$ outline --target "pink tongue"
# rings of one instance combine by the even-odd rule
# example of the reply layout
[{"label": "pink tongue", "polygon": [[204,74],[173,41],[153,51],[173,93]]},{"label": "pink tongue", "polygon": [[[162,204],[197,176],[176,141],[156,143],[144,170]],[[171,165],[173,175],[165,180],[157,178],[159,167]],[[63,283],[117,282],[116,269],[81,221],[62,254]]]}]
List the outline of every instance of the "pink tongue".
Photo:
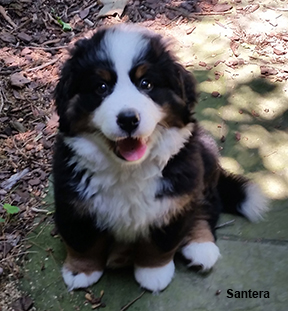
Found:
[{"label": "pink tongue", "polygon": [[141,159],[145,154],[147,147],[147,146],[144,141],[137,139],[131,138],[127,138],[118,142],[118,148],[119,152],[124,159],[128,161],[135,161]]}]

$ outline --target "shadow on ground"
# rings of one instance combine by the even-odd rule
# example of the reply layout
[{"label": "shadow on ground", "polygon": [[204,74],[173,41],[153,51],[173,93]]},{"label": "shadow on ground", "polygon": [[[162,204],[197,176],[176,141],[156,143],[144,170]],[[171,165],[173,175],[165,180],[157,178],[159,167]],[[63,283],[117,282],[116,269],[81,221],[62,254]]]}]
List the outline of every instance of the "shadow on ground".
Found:
[{"label": "shadow on ground", "polygon": [[[243,83],[235,84],[232,90],[225,91],[219,94],[218,98],[213,97],[211,94],[215,93],[215,81],[209,79],[209,75],[204,81],[204,77],[208,72],[196,72],[196,77],[200,77],[200,102],[197,108],[197,116],[201,121],[202,125],[212,134],[217,141],[220,148],[222,166],[235,173],[245,174],[259,183],[268,197],[272,199],[288,199],[288,171],[287,167],[288,133],[288,96],[283,90],[281,84],[272,84],[267,80],[260,76]],[[225,78],[217,80],[221,90],[221,85],[226,83]]]}]

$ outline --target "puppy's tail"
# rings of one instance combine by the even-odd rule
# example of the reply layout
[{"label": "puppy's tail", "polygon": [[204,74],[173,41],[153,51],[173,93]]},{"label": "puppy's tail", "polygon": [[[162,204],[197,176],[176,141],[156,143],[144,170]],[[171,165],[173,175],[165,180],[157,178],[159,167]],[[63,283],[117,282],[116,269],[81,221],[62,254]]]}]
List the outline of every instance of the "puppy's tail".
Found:
[{"label": "puppy's tail", "polygon": [[256,222],[262,219],[264,214],[268,211],[268,201],[262,193],[258,185],[254,183],[242,176],[228,173],[223,170],[222,169],[217,187],[222,202],[223,208],[224,213],[240,214],[244,216],[252,222]]}]

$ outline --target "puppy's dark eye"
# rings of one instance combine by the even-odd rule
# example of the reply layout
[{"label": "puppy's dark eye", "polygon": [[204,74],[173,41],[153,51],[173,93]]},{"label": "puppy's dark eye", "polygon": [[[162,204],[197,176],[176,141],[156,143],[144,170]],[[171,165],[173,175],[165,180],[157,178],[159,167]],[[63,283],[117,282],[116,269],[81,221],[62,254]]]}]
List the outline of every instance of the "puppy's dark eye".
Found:
[{"label": "puppy's dark eye", "polygon": [[106,83],[101,83],[97,86],[96,90],[97,94],[101,95],[105,95],[106,92],[107,94],[108,88],[108,87]]},{"label": "puppy's dark eye", "polygon": [[151,90],[153,88],[153,84],[148,80],[146,79],[142,79],[140,82],[139,87],[144,90]]}]

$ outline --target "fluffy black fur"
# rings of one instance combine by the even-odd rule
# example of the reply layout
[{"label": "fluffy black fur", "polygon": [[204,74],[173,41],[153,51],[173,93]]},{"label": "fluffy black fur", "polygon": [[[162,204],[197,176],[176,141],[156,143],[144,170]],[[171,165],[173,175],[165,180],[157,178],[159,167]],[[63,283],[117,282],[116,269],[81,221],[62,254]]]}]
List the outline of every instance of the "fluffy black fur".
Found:
[{"label": "fluffy black fur", "polygon": [[[169,160],[162,172],[162,176],[159,180],[159,187],[155,191],[155,201],[169,198],[173,199],[187,196],[192,197],[188,205],[179,208],[179,213],[171,215],[169,222],[161,227],[151,223],[148,235],[144,238],[164,253],[168,253],[180,246],[193,227],[194,222],[200,219],[205,219],[209,224],[211,231],[215,237],[215,227],[221,211],[236,213],[241,212],[241,203],[248,199],[245,188],[248,182],[245,178],[228,174],[221,169],[218,162],[218,153],[216,145],[200,127],[194,117],[194,106],[196,102],[195,81],[192,74],[179,65],[158,35],[149,37],[149,45],[145,53],[135,60],[129,75],[132,82],[140,91],[148,95],[154,102],[166,111],[165,126],[181,128],[189,123],[193,123],[193,129],[190,137],[178,153]],[[118,240],[108,229],[98,228],[96,224],[96,214],[87,213],[87,203],[82,195],[90,185],[92,174],[85,168],[75,170],[76,164],[68,164],[76,156],[75,151],[65,143],[65,138],[93,132],[100,129],[94,129],[89,125],[91,113],[97,109],[108,95],[113,93],[118,78],[112,61],[107,53],[106,61],[100,54],[100,47],[107,30],[99,30],[91,39],[85,39],[78,42],[71,54],[71,58],[65,63],[55,93],[56,106],[60,118],[59,123],[59,134],[56,143],[53,168],[56,210],[55,215],[55,221],[58,229],[66,244],[78,253],[85,253],[93,246],[98,236],[104,234],[108,236],[107,247],[112,247],[113,241]],[[145,79],[153,83],[153,88],[148,91],[140,87],[143,77],[137,76],[137,70],[143,63],[145,67]],[[85,174],[91,174],[86,180],[85,186],[81,193],[76,189]],[[108,78],[104,81],[102,76],[103,70]],[[105,82],[105,90],[103,93],[103,82]]]}]

